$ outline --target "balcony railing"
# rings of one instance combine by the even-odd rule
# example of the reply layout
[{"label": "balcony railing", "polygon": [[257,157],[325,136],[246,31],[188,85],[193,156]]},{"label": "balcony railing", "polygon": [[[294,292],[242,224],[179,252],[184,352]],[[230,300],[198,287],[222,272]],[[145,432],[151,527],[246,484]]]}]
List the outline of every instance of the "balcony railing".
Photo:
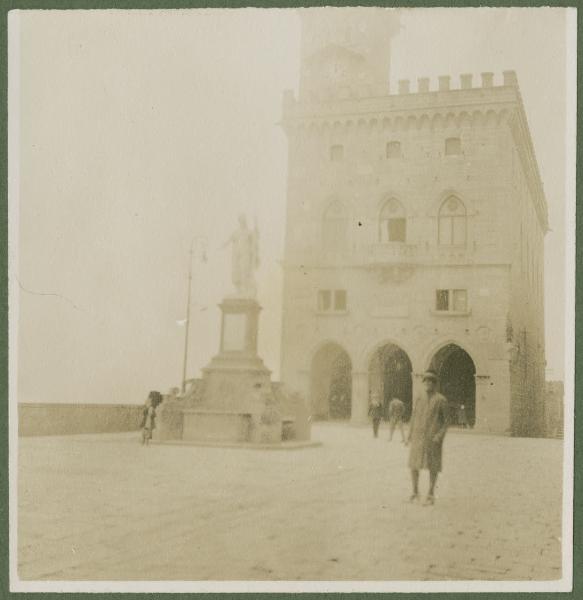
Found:
[{"label": "balcony railing", "polygon": [[423,264],[433,265],[468,264],[476,262],[492,262],[497,261],[504,262],[504,257],[501,253],[490,250],[487,256],[477,252],[475,246],[465,245],[449,246],[423,243],[411,244],[404,242],[376,242],[372,243],[360,243],[341,249],[328,249],[324,248],[312,252],[299,259],[307,262],[301,264],[313,262],[321,265],[342,266],[358,266],[377,267],[394,266],[411,267]]},{"label": "balcony railing", "polygon": [[368,248],[368,263],[381,265],[392,264],[411,264],[417,261],[417,246],[399,242],[388,242],[386,243],[379,243],[371,244]]}]

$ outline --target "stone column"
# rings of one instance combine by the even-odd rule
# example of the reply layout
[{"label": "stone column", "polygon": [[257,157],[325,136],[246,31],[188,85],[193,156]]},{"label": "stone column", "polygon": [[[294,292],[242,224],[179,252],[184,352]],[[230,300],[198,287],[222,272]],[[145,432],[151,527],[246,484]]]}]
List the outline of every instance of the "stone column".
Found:
[{"label": "stone column", "polygon": [[411,373],[412,381],[412,400],[414,400],[417,395],[423,390],[422,383],[422,379],[424,371],[416,371]]},{"label": "stone column", "polygon": [[366,424],[368,419],[368,406],[369,402],[368,397],[368,373],[365,371],[352,371],[352,395],[351,422],[354,424]]}]

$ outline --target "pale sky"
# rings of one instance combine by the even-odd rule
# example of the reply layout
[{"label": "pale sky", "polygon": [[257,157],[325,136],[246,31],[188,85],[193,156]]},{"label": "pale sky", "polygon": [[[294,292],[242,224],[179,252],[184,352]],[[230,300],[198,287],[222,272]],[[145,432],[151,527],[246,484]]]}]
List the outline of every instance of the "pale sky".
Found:
[{"label": "pale sky", "polygon": [[[19,264],[10,272],[21,282],[18,364],[18,400],[40,402],[143,402],[149,390],[180,386],[184,329],[175,323],[185,316],[188,243],[196,234],[209,236],[209,262],[195,268],[189,375],[196,376],[218,350],[219,310],[216,305],[230,289],[229,251],[219,249],[236,225],[239,211],[257,219],[261,233],[262,264],[258,276],[260,301],[263,306],[259,337],[260,353],[277,378],[279,365],[281,278],[286,190],[287,141],[279,125],[282,90],[297,87],[299,72],[299,23],[295,10],[237,10],[141,11],[25,11],[20,13],[20,191]],[[565,12],[561,9],[408,9],[401,11],[401,31],[393,43],[392,80],[451,74],[455,85],[460,73],[490,71],[516,70],[549,206],[551,231],[546,239],[546,355],[552,378],[563,378],[564,201],[565,197]]]}]

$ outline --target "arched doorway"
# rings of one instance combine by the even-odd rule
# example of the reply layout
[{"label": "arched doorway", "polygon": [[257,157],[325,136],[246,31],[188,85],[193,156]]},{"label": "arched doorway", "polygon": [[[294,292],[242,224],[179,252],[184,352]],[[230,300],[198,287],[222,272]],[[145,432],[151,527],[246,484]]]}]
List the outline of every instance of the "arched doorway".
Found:
[{"label": "arched doorway", "polygon": [[439,350],[432,359],[430,367],[438,374],[440,381],[440,391],[446,398],[448,402],[450,415],[450,424],[459,426],[463,420],[461,406],[465,406],[466,422],[472,428],[476,421],[476,405],[475,400],[476,396],[475,375],[476,371],[474,363],[469,354],[456,344],[448,344]]},{"label": "arched doorway", "polygon": [[316,353],[312,361],[311,372],[311,399],[312,415],[319,419],[349,419],[351,415],[352,373],[352,367],[350,358],[346,351],[339,345],[335,343],[327,343]]},{"label": "arched doorway", "polygon": [[371,392],[378,392],[383,406],[385,419],[388,419],[388,406],[392,398],[398,398],[405,403],[405,419],[408,420],[411,412],[412,398],[412,367],[411,362],[406,352],[396,345],[389,343],[378,349],[372,357],[369,369],[369,388]]}]

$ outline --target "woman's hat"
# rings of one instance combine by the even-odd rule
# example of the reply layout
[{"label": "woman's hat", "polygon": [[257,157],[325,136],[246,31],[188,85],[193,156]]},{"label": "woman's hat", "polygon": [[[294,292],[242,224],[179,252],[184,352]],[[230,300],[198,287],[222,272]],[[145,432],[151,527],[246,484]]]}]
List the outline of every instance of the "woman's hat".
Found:
[{"label": "woman's hat", "polygon": [[423,381],[428,380],[432,380],[436,382],[438,381],[438,377],[436,373],[432,370],[427,370],[423,375],[422,379]]}]

